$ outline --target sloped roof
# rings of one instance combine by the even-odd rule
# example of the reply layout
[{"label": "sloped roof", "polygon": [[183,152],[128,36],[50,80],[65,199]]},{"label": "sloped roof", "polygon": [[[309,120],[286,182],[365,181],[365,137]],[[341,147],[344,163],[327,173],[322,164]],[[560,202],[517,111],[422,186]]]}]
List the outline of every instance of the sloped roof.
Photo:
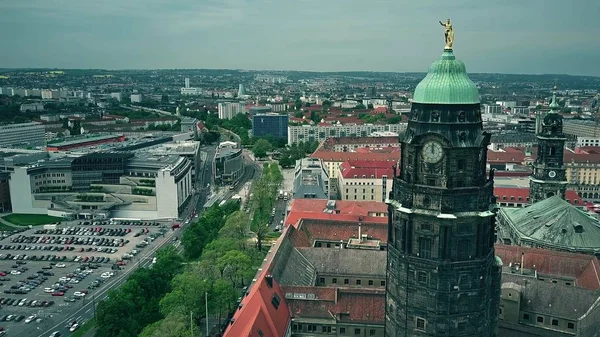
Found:
[{"label": "sloped roof", "polygon": [[568,286],[541,281],[535,279],[526,281],[521,277],[517,275],[507,274],[503,274],[502,279],[503,285],[507,283],[513,283],[521,286],[521,310],[535,313],[548,315],[554,317],[560,317],[575,320],[580,319],[591,308],[598,305],[596,302],[600,296],[600,291]]},{"label": "sloped roof", "polygon": [[510,209],[502,209],[511,226],[517,233],[521,241],[531,241],[545,246],[578,251],[600,251],[600,229],[598,220],[578,209],[559,197],[554,196],[524,208]]},{"label": "sloped roof", "polygon": [[355,249],[342,249],[312,248],[305,247],[296,249],[313,265],[318,274],[355,275],[385,277],[386,271],[387,251],[378,251]]}]

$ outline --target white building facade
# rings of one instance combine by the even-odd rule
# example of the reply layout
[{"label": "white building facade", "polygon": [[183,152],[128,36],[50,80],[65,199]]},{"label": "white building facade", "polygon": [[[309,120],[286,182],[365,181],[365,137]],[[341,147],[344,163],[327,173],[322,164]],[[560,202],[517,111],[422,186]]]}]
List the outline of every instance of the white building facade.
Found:
[{"label": "white building facade", "polygon": [[288,145],[296,144],[300,142],[310,142],[314,141],[321,142],[328,138],[353,137],[368,137],[377,132],[392,132],[398,134],[402,133],[406,130],[407,124],[405,123],[401,123],[397,124],[348,124],[314,125],[288,126]]},{"label": "white building facade", "polygon": [[246,112],[244,104],[235,102],[228,102],[224,103],[219,103],[218,106],[218,115],[219,119],[232,119],[233,117],[239,113],[244,113]]}]

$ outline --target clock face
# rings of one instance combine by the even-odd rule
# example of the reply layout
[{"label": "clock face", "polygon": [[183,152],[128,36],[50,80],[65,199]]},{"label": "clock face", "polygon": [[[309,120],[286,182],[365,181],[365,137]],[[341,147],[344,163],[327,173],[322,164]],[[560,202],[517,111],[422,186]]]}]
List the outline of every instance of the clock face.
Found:
[{"label": "clock face", "polygon": [[550,171],[548,174],[550,178],[554,178],[556,176],[556,172],[554,171]]},{"label": "clock face", "polygon": [[435,141],[428,141],[423,145],[422,152],[422,156],[425,162],[430,163],[436,163],[440,161],[443,157],[443,148],[441,144]]}]

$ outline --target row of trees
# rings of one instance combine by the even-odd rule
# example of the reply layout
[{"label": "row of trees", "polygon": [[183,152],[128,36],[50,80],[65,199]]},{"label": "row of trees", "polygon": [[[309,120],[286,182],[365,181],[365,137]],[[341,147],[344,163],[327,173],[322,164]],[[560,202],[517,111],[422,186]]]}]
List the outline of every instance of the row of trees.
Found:
[{"label": "row of trees", "polygon": [[273,162],[264,164],[263,173],[260,179],[254,183],[250,204],[253,214],[251,221],[251,230],[256,234],[256,246],[259,251],[262,251],[262,244],[269,232],[270,215],[277,197],[279,187],[283,179],[282,174],[277,163]]},{"label": "row of trees", "polygon": [[135,337],[141,332],[143,327],[161,319],[162,315],[159,309],[159,302],[162,297],[171,290],[171,281],[175,275],[179,274],[183,268],[182,259],[172,246],[157,252],[156,262],[152,268],[141,268],[134,271],[125,283],[119,288],[110,291],[107,299],[98,303],[96,311],[97,329],[94,337]]}]

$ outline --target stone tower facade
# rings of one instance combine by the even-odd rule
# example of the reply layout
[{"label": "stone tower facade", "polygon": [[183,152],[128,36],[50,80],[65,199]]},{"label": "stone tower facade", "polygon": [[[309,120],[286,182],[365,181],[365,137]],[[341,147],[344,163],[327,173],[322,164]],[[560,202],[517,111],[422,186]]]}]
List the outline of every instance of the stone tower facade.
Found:
[{"label": "stone tower facade", "polygon": [[563,153],[566,138],[563,132],[563,120],[561,115],[557,111],[559,107],[556,101],[556,92],[554,92],[550,107],[551,111],[546,114],[543,119],[541,125],[540,130],[537,135],[538,143],[538,147],[536,160],[533,166],[533,172],[530,178],[530,203],[532,203],[543,200],[552,196],[557,195],[564,199],[567,185],[566,169],[564,164]]},{"label": "stone tower facade", "polygon": [[432,64],[427,75],[416,88],[405,138],[401,143],[401,155],[400,174],[394,178],[393,190],[389,197],[388,252],[385,337],[439,336],[466,336],[487,337],[496,336],[498,327],[501,262],[494,254],[495,204],[493,193],[493,173],[486,175],[487,146],[491,136],[483,131],[478,90],[473,82],[468,78],[464,64],[455,58],[452,50],[445,49],[440,59]]}]

